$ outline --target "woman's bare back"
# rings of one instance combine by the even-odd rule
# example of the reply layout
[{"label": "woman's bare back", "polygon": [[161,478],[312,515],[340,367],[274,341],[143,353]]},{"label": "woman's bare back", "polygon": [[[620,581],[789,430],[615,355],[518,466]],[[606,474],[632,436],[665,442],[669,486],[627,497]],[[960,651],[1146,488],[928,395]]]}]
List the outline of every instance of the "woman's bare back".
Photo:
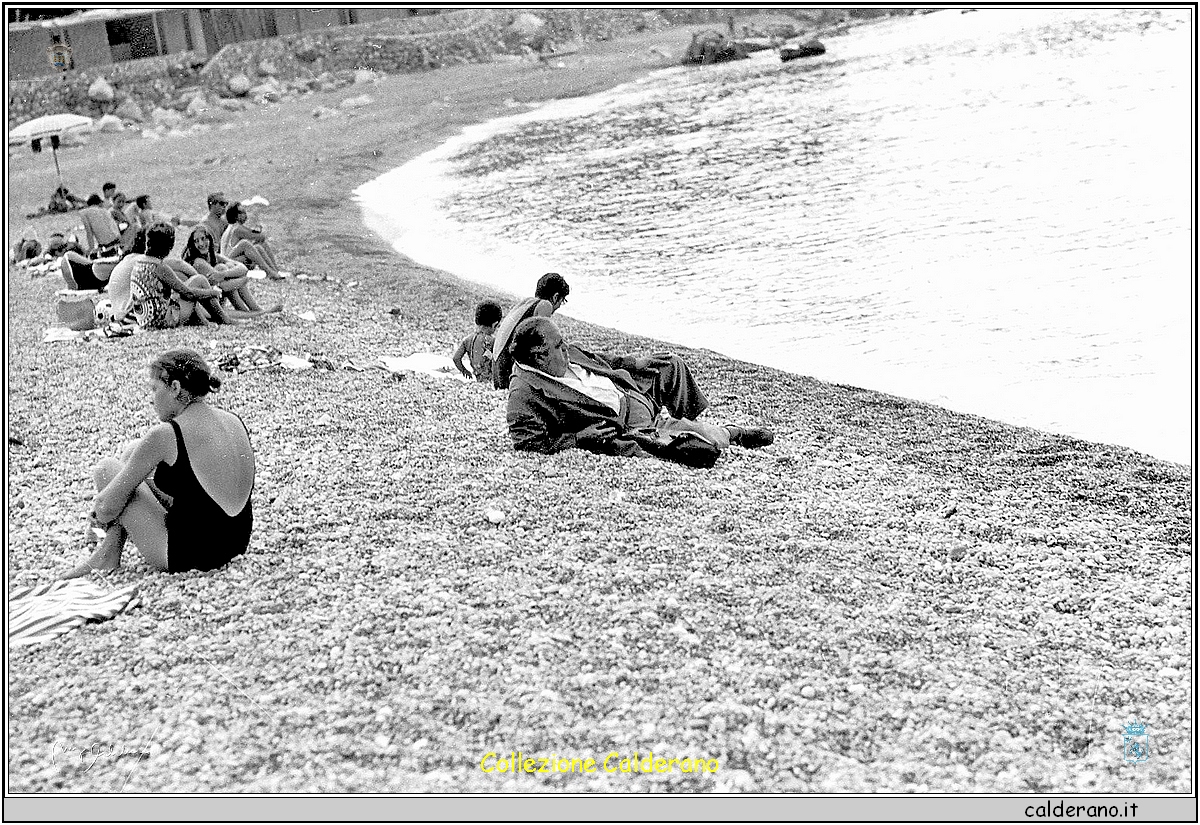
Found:
[{"label": "woman's bare back", "polygon": [[211,407],[203,402],[190,406],[174,418],[181,430],[193,472],[204,491],[230,516],[236,515],[244,508],[253,487],[255,469],[253,451],[245,428],[241,420],[231,413]]}]

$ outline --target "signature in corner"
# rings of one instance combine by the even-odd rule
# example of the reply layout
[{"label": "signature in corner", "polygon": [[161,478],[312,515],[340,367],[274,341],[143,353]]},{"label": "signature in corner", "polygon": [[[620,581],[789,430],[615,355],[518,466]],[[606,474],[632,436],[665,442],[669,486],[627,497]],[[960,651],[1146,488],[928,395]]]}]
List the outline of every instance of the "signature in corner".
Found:
[{"label": "signature in corner", "polygon": [[116,746],[96,742],[85,748],[77,748],[57,741],[53,747],[53,757],[55,762],[63,761],[69,764],[76,763],[84,765],[83,771],[91,770],[101,758],[117,760],[132,757],[139,761],[150,759],[150,751],[120,749]]}]

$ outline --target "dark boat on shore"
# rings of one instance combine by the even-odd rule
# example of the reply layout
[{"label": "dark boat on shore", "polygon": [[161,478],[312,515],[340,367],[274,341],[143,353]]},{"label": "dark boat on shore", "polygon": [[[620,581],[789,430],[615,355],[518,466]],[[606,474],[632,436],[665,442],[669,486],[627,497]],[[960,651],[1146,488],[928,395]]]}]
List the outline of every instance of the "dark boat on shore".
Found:
[{"label": "dark boat on shore", "polygon": [[825,54],[826,49],[820,41],[816,40],[812,40],[801,44],[786,44],[780,47],[779,52],[782,63],[797,59]]}]

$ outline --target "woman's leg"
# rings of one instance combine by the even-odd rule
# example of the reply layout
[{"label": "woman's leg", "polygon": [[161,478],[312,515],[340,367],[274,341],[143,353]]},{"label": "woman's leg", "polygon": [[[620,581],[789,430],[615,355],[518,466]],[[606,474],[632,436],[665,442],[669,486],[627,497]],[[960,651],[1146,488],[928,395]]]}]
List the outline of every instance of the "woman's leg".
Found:
[{"label": "woman's leg", "polygon": [[283,310],[283,302],[277,302],[266,308],[261,307],[254,297],[248,285],[242,289],[238,293],[244,304],[253,312],[265,314],[279,313]]},{"label": "woman's leg", "polygon": [[[197,307],[193,313],[197,318],[199,323],[203,324],[209,320],[218,324],[230,324],[234,322],[221,305],[219,298],[202,298],[197,303]],[[186,280],[187,285],[194,289],[208,289],[212,286],[206,277],[198,274]],[[186,323],[187,316],[185,313],[183,317]],[[202,308],[203,316],[200,311]]]},{"label": "woman's leg", "polygon": [[221,262],[217,264],[217,269],[224,272],[226,279],[234,279],[246,276],[248,272],[248,268],[244,264],[231,261],[229,262]]},{"label": "woman's leg", "polygon": [[264,258],[270,263],[272,267],[278,270],[279,266],[273,249],[267,240],[258,241],[256,245]]},{"label": "woman's leg", "polygon": [[236,260],[243,260],[266,272],[271,279],[279,279],[277,268],[264,258],[260,249],[252,242],[244,238],[243,240],[234,245],[227,256]]},{"label": "woman's leg", "polygon": [[244,275],[238,277],[226,277],[218,283],[213,284],[219,287],[224,293],[232,293],[238,291],[248,283],[248,276]]},{"label": "woman's leg", "polygon": [[[167,535],[165,523],[165,509],[148,484],[144,483],[137,488],[88,561],[64,575],[63,579],[84,576],[93,571],[105,571],[119,568],[126,538],[131,539],[147,563],[157,570],[167,570]],[[97,492],[105,488],[122,469],[123,463],[114,457],[106,457],[93,468],[93,479]]]},{"label": "woman's leg", "polygon": [[74,277],[71,260],[69,259],[70,251],[62,256],[60,260],[60,268],[66,288],[72,290],[80,289]]}]

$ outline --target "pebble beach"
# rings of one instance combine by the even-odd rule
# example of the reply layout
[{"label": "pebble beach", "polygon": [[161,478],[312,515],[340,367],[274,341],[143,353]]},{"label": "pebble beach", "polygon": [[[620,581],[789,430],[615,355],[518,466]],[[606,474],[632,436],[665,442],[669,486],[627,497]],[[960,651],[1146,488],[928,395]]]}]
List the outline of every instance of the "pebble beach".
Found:
[{"label": "pebble beach", "polygon": [[[112,178],[125,193],[151,192],[158,210],[198,220],[208,191],[270,200],[261,216],[286,268],[310,278],[254,283],[261,303],[283,300],[285,312],[236,326],[151,332],[120,339],[42,343],[62,281],[10,267],[6,294],[8,373],[8,587],[43,584],[83,560],[92,465],[153,424],[144,368],[159,351],[188,345],[210,358],[256,346],[328,362],[334,369],[229,372],[213,401],[245,419],[256,448],[255,533],[248,553],[220,571],[169,575],[148,571],[130,546],[123,569],[91,579],[110,588],[138,583],[142,604],[127,614],[9,654],[9,790],[16,793],[509,792],[1192,793],[1192,469],[1116,446],[1081,441],[725,358],[556,316],[566,337],[597,351],[674,350],[685,357],[711,400],[707,420],[772,427],[778,438],[769,449],[732,449],[711,471],[569,451],[551,457],[514,453],[504,426],[504,395],[475,384],[343,366],[421,352],[448,354],[471,326],[472,307],[483,298],[517,301],[405,259],[365,228],[351,191],[476,124],[530,103],[594,93],[678,62],[694,28],[678,27],[585,46],[555,64],[500,61],[383,78],[367,87],[373,106],[338,110],[361,86],[238,113],[212,112],[205,131],[158,140],[108,133],[59,154],[67,185],[84,194]],[[27,219],[55,185],[50,158],[9,147],[8,233],[70,228],[73,215]],[[603,762],[610,755],[716,762],[717,770],[522,772],[485,770],[510,753]],[[1142,765],[1122,761],[1122,726],[1135,720],[1150,726],[1154,755]],[[344,112],[314,119],[317,106]]]}]

